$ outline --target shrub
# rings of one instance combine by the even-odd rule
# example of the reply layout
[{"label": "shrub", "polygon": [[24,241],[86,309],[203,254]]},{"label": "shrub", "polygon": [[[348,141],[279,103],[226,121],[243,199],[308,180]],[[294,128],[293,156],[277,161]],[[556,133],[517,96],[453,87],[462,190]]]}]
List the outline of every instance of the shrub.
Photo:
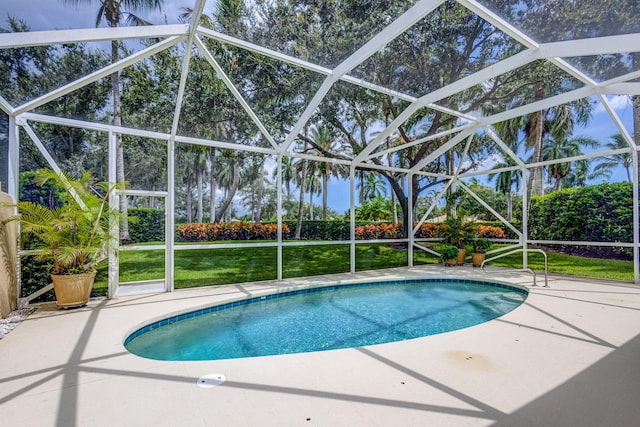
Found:
[{"label": "shrub", "polygon": [[363,240],[388,239],[393,239],[402,238],[402,224],[379,223],[381,224],[372,224],[356,227],[355,231],[356,239]]},{"label": "shrub", "polygon": [[486,253],[487,251],[491,246],[491,242],[486,238],[476,238],[471,241],[472,248],[472,253]]},{"label": "shrub", "polygon": [[165,241],[165,212],[163,209],[143,208],[128,208],[128,216],[136,220],[129,220],[129,230],[130,238],[136,242],[142,242]]},{"label": "shrub", "polygon": [[[276,224],[257,224],[249,222],[235,222],[233,223],[216,223],[218,224],[204,223],[186,224],[178,226],[178,239],[182,241],[199,242],[229,240],[273,240],[277,239],[277,233],[278,229]],[[283,223],[283,234],[291,232],[287,225]]]},{"label": "shrub", "polygon": [[456,259],[458,255],[460,249],[453,245],[449,245],[447,244],[442,247],[440,253],[441,251],[441,256],[443,260],[449,260]]},{"label": "shrub", "polygon": [[[534,240],[558,240],[620,242],[633,242],[633,226],[632,187],[631,183],[614,183],[559,190],[544,196],[532,197],[529,215],[529,237]],[[629,249],[610,247],[562,247],[588,255],[619,257],[629,255]]]},{"label": "shrub", "polygon": [[476,230],[476,237],[481,238],[492,238],[501,239],[505,238],[505,234],[504,230],[500,227],[487,225],[479,225]]},{"label": "shrub", "polygon": [[415,235],[416,238],[434,238],[438,236],[442,231],[445,225],[442,224],[428,223],[423,223],[418,230]]}]

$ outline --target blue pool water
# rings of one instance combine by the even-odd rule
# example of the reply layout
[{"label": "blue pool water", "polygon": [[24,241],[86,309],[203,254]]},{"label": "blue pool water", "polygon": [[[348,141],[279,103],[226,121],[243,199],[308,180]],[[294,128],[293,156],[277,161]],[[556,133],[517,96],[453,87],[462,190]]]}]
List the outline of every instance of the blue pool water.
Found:
[{"label": "blue pool water", "polygon": [[211,360],[318,351],[362,346],[404,340],[451,331],[479,324],[498,317],[514,309],[526,299],[527,291],[506,285],[475,281],[446,279],[442,280],[412,280],[327,287],[288,292],[236,302],[183,314],[157,322],[140,329],[127,338],[124,345],[131,353],[147,358],[163,360]]}]

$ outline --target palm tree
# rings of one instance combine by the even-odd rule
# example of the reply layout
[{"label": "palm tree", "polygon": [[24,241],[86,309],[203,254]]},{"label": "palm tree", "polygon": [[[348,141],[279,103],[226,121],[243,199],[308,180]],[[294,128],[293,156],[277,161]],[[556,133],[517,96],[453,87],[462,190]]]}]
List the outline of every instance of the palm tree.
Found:
[{"label": "palm tree", "polygon": [[365,200],[370,200],[386,196],[387,189],[386,188],[383,180],[379,179],[374,173],[369,172],[364,175],[364,180],[359,184],[359,188],[362,193]]},{"label": "palm tree", "polygon": [[238,189],[240,181],[240,160],[237,153],[226,149],[220,149],[220,160],[217,164],[218,174],[218,184],[224,191],[224,198],[219,209],[215,215],[216,221],[220,221],[227,212]]},{"label": "palm tree", "polygon": [[[519,138],[522,131],[524,135],[525,148],[532,149],[531,163],[538,163],[543,160],[542,148],[545,137],[550,136],[557,141],[563,141],[571,135],[576,125],[586,125],[589,121],[592,107],[588,100],[582,100],[569,104],[561,105],[510,120],[495,126],[501,137],[506,141],[514,141],[515,146],[519,145]],[[531,169],[527,185],[527,193],[529,202],[533,194],[544,195],[543,176],[543,168],[535,167]],[[534,83],[534,96],[537,101],[545,98],[544,82],[539,81]]]},{"label": "palm tree", "polygon": [[[555,160],[583,155],[582,147],[595,148],[599,145],[597,141],[591,138],[582,136],[577,137],[567,138],[560,140],[556,140],[552,138],[545,139],[541,153],[544,161]],[[572,171],[572,164],[568,162],[566,163],[556,163],[552,164],[547,167],[548,182],[553,184],[553,190],[556,191],[560,189],[564,178],[568,176]],[[578,161],[582,164],[581,169],[588,169],[589,163],[587,159]]]},{"label": "palm tree", "polygon": [[295,162],[290,157],[282,156],[282,180],[284,181],[286,192],[287,206],[287,219],[291,219],[291,211],[289,203],[291,202],[291,185],[292,181],[294,181],[296,174]]},{"label": "palm tree", "polygon": [[[330,151],[333,141],[333,137],[330,130],[327,126],[321,125],[312,129],[311,136],[315,144],[323,150]],[[326,221],[328,199],[327,195],[328,177],[331,173],[331,162],[325,162],[317,166],[322,180],[323,208],[323,213],[322,218]],[[322,151],[317,150],[320,155],[322,156]]]},{"label": "palm tree", "polygon": [[204,198],[204,184],[203,180],[206,163],[206,156],[208,149],[202,146],[192,146],[193,149],[192,153],[194,157],[194,163],[193,163],[195,172],[196,182],[197,209],[196,220],[199,224],[203,222]]},{"label": "palm tree", "polygon": [[320,176],[320,169],[318,164],[311,163],[312,167],[311,167],[309,172],[307,188],[309,192],[309,220],[315,220],[314,215],[313,194],[320,194],[322,187]]},{"label": "palm tree", "polygon": [[[346,169],[344,165],[333,164],[333,163],[327,161],[318,165],[318,170],[320,174],[322,182],[322,193],[323,197],[322,212],[322,219],[327,220],[328,204],[328,181],[331,176],[344,176],[346,173]],[[334,137],[329,128],[323,124],[312,129],[311,136],[313,143],[316,147],[315,151],[318,156],[326,157],[326,153],[331,151],[334,147]]]},{"label": "palm tree", "polygon": [[209,184],[210,190],[210,203],[209,207],[210,213],[209,220],[211,223],[215,223],[215,211],[216,201],[217,183],[215,166],[216,164],[216,151],[215,147],[210,147],[209,157],[210,169],[210,180]]},{"label": "palm tree", "polygon": [[268,181],[265,175],[265,161],[262,155],[252,155],[249,162],[245,162],[245,166],[242,170],[241,175],[241,180],[244,184],[243,187],[247,193],[248,206],[251,213],[251,220],[256,223],[261,221],[262,215],[262,206],[265,189],[265,183]]},{"label": "palm tree", "polygon": [[[114,28],[122,25],[147,25],[148,23],[135,14],[146,10],[162,10],[162,0],[97,0],[99,7],[95,23],[97,28],[104,19],[109,27]],[[111,73],[111,81],[113,97],[113,126],[121,126],[121,101],[119,71]],[[124,154],[120,134],[116,134],[117,157],[116,162],[116,181],[125,182],[124,163]],[[120,239],[125,242],[130,240],[127,221],[120,221]],[[119,45],[117,40],[112,40],[111,45],[111,57],[113,64],[119,60]],[[120,211],[126,217],[128,206],[127,197],[120,197]],[[91,2],[93,0],[62,0],[67,3],[78,4]]]},{"label": "palm tree", "polygon": [[[594,172],[598,171],[603,173],[606,177],[611,175],[611,170],[621,165],[625,168],[627,178],[628,182],[632,182],[631,176],[632,158],[632,152],[627,153],[623,153],[606,156],[604,158],[599,164],[594,167]],[[611,141],[605,145],[610,149],[614,150],[626,148],[630,147],[622,135],[618,133],[611,136]]]},{"label": "palm tree", "polygon": [[[496,178],[495,190],[506,195],[507,201],[507,220],[511,222],[513,215],[513,194],[514,186],[516,192],[520,190],[521,184],[522,174],[520,170],[511,170],[487,175],[490,182]],[[515,162],[511,157],[505,156],[502,163],[496,164],[493,169],[499,169],[516,166]]]}]

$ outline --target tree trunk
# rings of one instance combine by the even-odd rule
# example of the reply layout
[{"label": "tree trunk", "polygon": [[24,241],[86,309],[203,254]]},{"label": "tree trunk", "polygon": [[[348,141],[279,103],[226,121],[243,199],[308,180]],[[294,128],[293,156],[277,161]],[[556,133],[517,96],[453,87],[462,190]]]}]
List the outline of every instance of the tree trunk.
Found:
[{"label": "tree trunk", "polygon": [[[452,197],[455,190],[455,185],[451,184],[447,189],[446,194],[446,213],[447,217],[454,218],[456,214],[456,207]],[[447,174],[452,177],[454,173],[454,151],[450,150],[446,152],[445,157]]]},{"label": "tree trunk", "polygon": [[196,181],[197,203],[197,222],[202,224],[203,218],[203,199],[203,175],[204,165],[201,159],[200,153],[196,153],[196,157],[194,166],[196,174]]},{"label": "tree trunk", "polygon": [[209,216],[210,223],[215,223],[216,218],[215,213],[216,198],[217,186],[217,182],[215,176],[215,167],[216,155],[215,148],[211,146],[210,153],[210,161],[211,165],[210,170],[210,208],[209,206],[210,214],[210,218]]},{"label": "tree trunk", "polygon": [[291,195],[290,180],[286,180],[285,184],[286,188],[286,198],[287,204],[286,208],[287,212],[286,217],[289,221],[291,218]]},{"label": "tree trunk", "polygon": [[262,204],[264,193],[264,170],[265,172],[264,164],[264,160],[260,165],[259,170],[258,181],[259,179],[256,198],[255,217],[255,222],[258,223],[261,221],[262,211]]},{"label": "tree trunk", "polygon": [[[298,214],[295,235],[296,240],[301,240],[301,232],[303,215],[304,203],[304,192],[306,181],[307,170],[308,162],[307,160],[303,160],[301,175],[299,186],[300,195],[299,199]],[[307,149],[307,144],[305,141],[304,146],[305,153]],[[305,126],[305,137],[307,132],[307,128]]]},{"label": "tree trunk", "polygon": [[513,201],[513,195],[511,191],[508,191],[506,195],[507,195],[507,219],[508,221],[512,221],[512,217],[513,213],[512,211]]},{"label": "tree trunk", "polygon": [[323,194],[322,205],[322,218],[323,220],[327,220],[328,203],[328,176],[326,172],[325,171],[322,175],[322,185],[323,189],[322,190]]},{"label": "tree trunk", "polygon": [[[532,163],[539,163],[542,158],[542,144],[544,133],[544,118],[545,114],[543,110],[534,113],[535,121],[533,128],[534,149],[532,157]],[[530,173],[527,186],[528,192],[528,201],[527,206],[530,206],[531,196],[534,195],[544,195],[543,172],[543,168],[538,166],[530,169]],[[540,100],[544,99],[544,82],[540,81],[536,81],[534,89],[534,95],[536,100]]]},{"label": "tree trunk", "polygon": [[193,222],[192,201],[192,194],[191,179],[189,179],[187,183],[186,192],[186,207],[187,223],[191,223]]},{"label": "tree trunk", "polygon": [[[121,127],[121,100],[119,84],[119,73],[115,72],[111,74],[111,80],[113,96],[113,125],[117,127]],[[120,230],[119,228],[120,240],[123,244],[131,241],[129,231],[127,218],[128,206],[128,198],[124,195],[119,197],[119,209],[124,218],[120,223]],[[124,158],[124,152],[122,144],[122,138],[120,134],[116,132],[116,181],[125,183]],[[112,41],[111,46],[111,54],[113,63],[117,62],[119,57],[117,41]]]},{"label": "tree trunk", "polygon": [[231,185],[228,190],[227,194],[221,205],[220,209],[217,213],[215,217],[222,218],[227,212],[230,216],[230,212],[229,208],[237,190],[239,185],[240,177],[240,169],[238,161],[235,157],[232,162],[233,174],[233,179]]}]

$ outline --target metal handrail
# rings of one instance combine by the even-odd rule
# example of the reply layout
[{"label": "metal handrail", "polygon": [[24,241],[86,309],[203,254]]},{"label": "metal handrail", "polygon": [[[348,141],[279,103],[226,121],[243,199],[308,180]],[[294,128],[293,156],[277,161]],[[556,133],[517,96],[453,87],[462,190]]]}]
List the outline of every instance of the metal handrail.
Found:
[{"label": "metal handrail", "polygon": [[[544,287],[549,287],[548,280],[548,258],[546,252],[540,249],[524,249],[520,248],[504,253],[495,256],[484,260],[481,265],[482,270],[486,273],[485,266],[487,262],[507,256],[515,253],[524,252],[537,252],[543,254],[544,258],[544,263],[545,283]],[[505,271],[526,271],[531,273],[533,277],[533,286],[537,286],[536,279],[536,273],[532,269],[526,268],[519,269],[507,270]]]}]

